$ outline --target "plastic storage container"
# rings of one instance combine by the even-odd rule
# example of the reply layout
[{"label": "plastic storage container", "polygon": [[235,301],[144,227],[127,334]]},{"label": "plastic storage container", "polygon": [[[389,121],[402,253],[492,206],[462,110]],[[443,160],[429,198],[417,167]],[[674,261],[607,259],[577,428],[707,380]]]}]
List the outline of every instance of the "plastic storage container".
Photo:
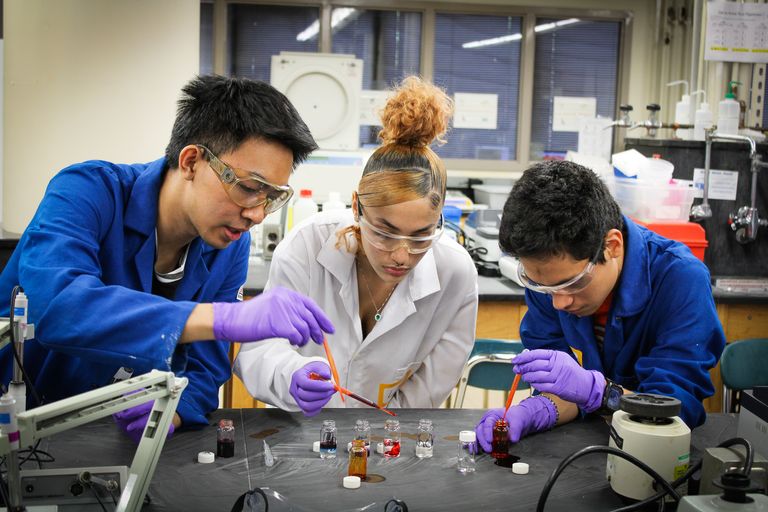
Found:
[{"label": "plastic storage container", "polygon": [[346,205],[340,198],[340,192],[329,192],[328,200],[322,203],[322,211],[337,210],[342,210],[346,209]]},{"label": "plastic storage container", "polygon": [[312,197],[312,191],[308,189],[302,189],[300,192],[300,196],[293,206],[293,215],[292,226],[294,227],[306,219],[318,212],[318,206]]},{"label": "plastic storage container", "polygon": [[717,125],[717,133],[726,134],[738,134],[739,125],[740,107],[739,102],[735,100],[735,95],[732,88],[733,85],[740,85],[740,82],[731,81],[728,85],[728,91],[723,100],[719,102]]},{"label": "plastic storage container", "polygon": [[699,260],[704,261],[705,250],[708,246],[708,242],[706,238],[706,233],[703,227],[697,223],[689,222],[647,222],[637,221],[637,223],[658,234],[666,238],[680,242],[686,245]]},{"label": "plastic storage container", "polygon": [[505,203],[512,189],[512,185],[472,185],[476,203],[486,204],[491,209],[503,209]]},{"label": "plastic storage container", "polygon": [[635,179],[628,179],[616,177],[612,188],[614,196],[624,214],[637,220],[646,221],[688,221],[696,189],[685,184],[654,182],[646,182]]}]

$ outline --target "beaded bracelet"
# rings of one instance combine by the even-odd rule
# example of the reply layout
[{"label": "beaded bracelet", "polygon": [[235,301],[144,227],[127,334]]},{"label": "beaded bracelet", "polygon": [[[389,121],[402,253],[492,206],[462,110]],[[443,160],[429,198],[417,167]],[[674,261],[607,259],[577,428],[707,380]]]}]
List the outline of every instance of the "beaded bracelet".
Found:
[{"label": "beaded bracelet", "polygon": [[560,414],[559,415],[559,410],[556,404],[549,396],[541,394],[537,395],[540,396],[544,398],[549,401],[552,405],[555,411],[555,420],[552,425],[553,428],[558,423]]}]

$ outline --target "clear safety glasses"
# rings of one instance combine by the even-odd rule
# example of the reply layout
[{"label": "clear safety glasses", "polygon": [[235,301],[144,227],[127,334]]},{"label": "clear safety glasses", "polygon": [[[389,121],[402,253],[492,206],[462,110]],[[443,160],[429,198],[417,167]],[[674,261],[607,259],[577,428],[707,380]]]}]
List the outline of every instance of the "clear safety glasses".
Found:
[{"label": "clear safety glasses", "polygon": [[518,277],[521,283],[527,288],[533,291],[548,294],[559,294],[568,295],[577,293],[585,289],[591,283],[593,275],[592,275],[597,263],[600,254],[603,250],[602,245],[595,255],[578,275],[566,281],[556,285],[542,285],[530,279],[526,274],[522,263],[518,264],[517,271]]},{"label": "clear safety glasses", "polygon": [[405,246],[410,254],[420,254],[426,252],[442,234],[444,229],[444,221],[442,213],[436,228],[432,235],[422,237],[399,235],[387,232],[376,227],[365,220],[362,210],[362,206],[358,207],[360,229],[362,235],[371,245],[380,250],[388,252],[392,252],[398,249],[402,246]]},{"label": "clear safety glasses", "polygon": [[[279,185],[273,184],[254,174],[247,171],[236,170],[223,162],[207,148],[201,145],[197,145],[202,151],[211,168],[217,175],[222,185],[232,201],[243,208],[253,208],[263,204],[266,214],[273,213],[286,204],[293,194],[293,189],[288,185]],[[242,178],[238,175],[238,171],[249,176]]]}]

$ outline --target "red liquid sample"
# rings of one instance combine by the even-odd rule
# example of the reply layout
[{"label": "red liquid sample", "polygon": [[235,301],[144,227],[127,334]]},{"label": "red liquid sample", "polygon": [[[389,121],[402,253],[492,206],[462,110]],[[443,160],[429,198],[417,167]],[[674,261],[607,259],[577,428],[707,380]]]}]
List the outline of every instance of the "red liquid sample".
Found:
[{"label": "red liquid sample", "polygon": [[496,459],[502,459],[508,457],[509,445],[509,426],[506,420],[498,420],[493,428],[492,445],[492,449],[491,456]]},{"label": "red liquid sample", "polygon": [[398,457],[400,453],[400,441],[394,441],[390,439],[384,439],[384,457]]}]

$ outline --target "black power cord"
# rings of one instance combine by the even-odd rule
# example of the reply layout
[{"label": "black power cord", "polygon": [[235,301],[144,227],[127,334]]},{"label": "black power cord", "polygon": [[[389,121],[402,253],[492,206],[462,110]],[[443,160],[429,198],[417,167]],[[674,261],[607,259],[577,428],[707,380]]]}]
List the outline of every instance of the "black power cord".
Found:
[{"label": "black power cord", "polygon": [[[677,503],[681,498],[677,492],[665,479],[649,466],[637,458],[617,448],[606,446],[588,446],[572,454],[564,459],[552,473],[545,484],[540,495],[537,505],[537,512],[543,512],[547,498],[555,482],[564,469],[574,461],[584,456],[596,453],[605,453],[614,455],[624,459],[635,465],[652,477],[657,484],[665,489],[666,493],[672,496]],[[661,505],[663,511],[663,499]]]},{"label": "black power cord", "polygon": [[[565,468],[575,460],[591,453],[608,453],[621,457],[640,468],[653,478],[657,485],[663,487],[661,491],[641,501],[614,510],[611,512],[633,512],[641,509],[659,500],[659,511],[664,511],[664,497],[670,494],[677,503],[682,498],[674,489],[678,487],[692,477],[692,475],[702,467],[702,460],[698,461],[689,468],[686,473],[675,480],[670,484],[654,470],[635,457],[619,449],[605,446],[589,446],[572,454],[562,461],[549,477],[541,493],[537,507],[537,512],[542,512],[548,495],[556,480]],[[741,471],[743,475],[749,477],[754,459],[752,444],[744,438],[737,437],[721,442],[718,447],[727,448],[736,445],[744,446],[746,452],[744,466]]]}]

